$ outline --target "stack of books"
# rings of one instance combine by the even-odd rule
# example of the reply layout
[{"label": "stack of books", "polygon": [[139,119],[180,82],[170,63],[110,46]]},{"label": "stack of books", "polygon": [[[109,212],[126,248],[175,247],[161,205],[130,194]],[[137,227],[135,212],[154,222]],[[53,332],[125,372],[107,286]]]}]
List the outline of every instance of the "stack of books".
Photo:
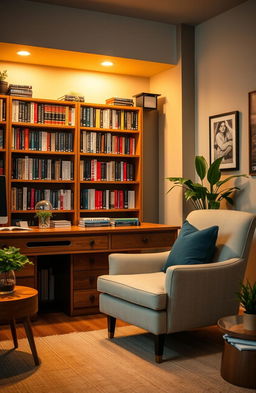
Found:
[{"label": "stack of books", "polygon": [[88,227],[101,226],[99,227],[105,226],[109,226],[111,225],[111,221],[110,218],[106,217],[83,217],[85,218],[80,218],[79,225],[81,227]]},{"label": "stack of books", "polygon": [[51,227],[56,228],[62,228],[71,227],[71,221],[65,220],[51,220],[50,225],[51,223]]},{"label": "stack of books", "polygon": [[7,94],[11,96],[17,96],[28,97],[32,97],[32,86],[26,85],[10,84],[9,87],[8,92]]},{"label": "stack of books", "polygon": [[138,218],[115,218],[111,220],[111,225],[114,226],[139,226],[140,224],[140,222]]},{"label": "stack of books", "polygon": [[84,102],[84,96],[70,95],[64,95],[60,97],[59,96],[58,100],[65,101],[71,101],[80,102]]},{"label": "stack of books", "polygon": [[128,106],[134,106],[134,104],[133,99],[125,98],[111,97],[113,98],[106,99],[106,103],[107,105]]},{"label": "stack of books", "polygon": [[251,351],[256,351],[256,340],[252,340],[242,339],[234,337],[232,337],[227,334],[226,333],[223,337],[225,341],[232,345],[240,351],[246,350],[246,351],[250,350]]}]

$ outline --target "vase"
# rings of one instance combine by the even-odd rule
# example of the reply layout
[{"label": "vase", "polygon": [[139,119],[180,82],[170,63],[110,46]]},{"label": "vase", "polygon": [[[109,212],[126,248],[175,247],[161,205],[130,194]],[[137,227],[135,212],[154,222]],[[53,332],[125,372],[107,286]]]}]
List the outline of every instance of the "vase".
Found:
[{"label": "vase", "polygon": [[43,229],[44,228],[50,228],[50,216],[45,217],[43,216],[39,216],[38,218],[39,228]]},{"label": "vase", "polygon": [[14,292],[16,281],[15,274],[13,270],[11,270],[9,271],[0,273],[0,294],[8,294]]},{"label": "vase", "polygon": [[244,312],[243,317],[243,324],[245,329],[248,330],[255,330],[256,332],[256,314],[251,314]]}]

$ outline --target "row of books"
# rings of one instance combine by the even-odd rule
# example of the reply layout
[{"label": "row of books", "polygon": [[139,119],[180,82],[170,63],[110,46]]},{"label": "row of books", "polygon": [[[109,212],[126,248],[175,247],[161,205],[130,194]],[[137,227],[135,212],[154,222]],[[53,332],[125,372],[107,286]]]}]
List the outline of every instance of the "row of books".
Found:
[{"label": "row of books", "polygon": [[67,105],[50,104],[46,104],[42,103],[21,101],[17,100],[13,100],[12,105],[12,122],[23,122],[43,124],[49,124],[67,126],[75,126],[75,108]]},{"label": "row of books", "polygon": [[105,108],[81,107],[80,124],[83,127],[91,127],[111,129],[132,130],[138,130],[138,111],[121,110]]},{"label": "row of books", "polygon": [[60,189],[56,190],[50,189],[37,189],[33,187],[12,187],[11,192],[12,210],[34,210],[36,203],[42,200],[46,200],[50,201],[54,210],[73,210],[73,194],[72,190],[68,189]]},{"label": "row of books", "polygon": [[7,94],[11,96],[17,96],[28,97],[32,97],[33,93],[32,90],[32,86],[26,85],[10,84],[8,90]]},{"label": "row of books", "polygon": [[74,180],[74,165],[73,161],[64,160],[60,159],[54,159],[34,158],[27,156],[23,158],[13,158],[12,163],[12,179],[31,180]]},{"label": "row of books", "polygon": [[86,153],[94,153],[117,154],[128,154],[135,155],[135,138],[131,136],[124,136],[112,135],[109,133],[96,132],[86,131],[82,131],[81,135],[80,144],[81,152]]},{"label": "row of books", "polygon": [[105,101],[107,105],[113,105],[120,106],[118,105],[125,106],[133,106],[134,104],[133,99],[125,98],[113,97],[111,98],[105,100],[107,101]]},{"label": "row of books", "polygon": [[4,142],[5,130],[2,128],[0,128],[0,149],[3,149],[4,147]]},{"label": "row of books", "polygon": [[0,99],[0,121],[6,121],[6,100],[5,100],[1,98]]},{"label": "row of books", "polygon": [[80,180],[91,181],[135,181],[135,168],[134,164],[124,161],[108,161],[110,162],[103,161],[99,161],[96,159],[89,159],[85,160],[80,160]]},{"label": "row of books", "polygon": [[119,218],[99,217],[81,217],[79,222],[79,226],[82,227],[96,227],[101,226],[99,227],[106,226],[139,226],[140,224],[139,219],[135,217],[136,218]]},{"label": "row of books", "polygon": [[81,209],[89,210],[120,209],[131,209],[135,208],[135,190],[113,190],[105,189],[107,190],[86,189],[82,189],[81,194],[81,198],[80,205]]},{"label": "row of books", "polygon": [[26,150],[47,151],[73,152],[73,136],[72,131],[41,130],[19,127],[12,127],[12,141],[11,143],[12,149]]},{"label": "row of books", "polygon": [[44,302],[50,301],[54,301],[55,299],[55,278],[54,273],[52,267],[48,267],[50,268],[43,268],[38,271],[38,286],[39,292],[38,290],[39,296],[39,301]]}]

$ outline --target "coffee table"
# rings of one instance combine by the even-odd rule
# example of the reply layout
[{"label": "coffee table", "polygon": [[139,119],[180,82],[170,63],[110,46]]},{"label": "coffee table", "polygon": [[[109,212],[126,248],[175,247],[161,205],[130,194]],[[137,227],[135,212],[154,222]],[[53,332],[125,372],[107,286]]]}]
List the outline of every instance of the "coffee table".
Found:
[{"label": "coffee table", "polygon": [[16,331],[16,320],[19,320],[23,323],[29,343],[34,360],[35,365],[39,365],[39,360],[35,344],[32,330],[30,321],[30,317],[36,314],[38,310],[38,291],[32,288],[21,286],[16,286],[14,292],[9,294],[0,295],[0,322],[9,323],[11,330],[14,346],[16,348],[18,347],[18,343]]},{"label": "coffee table", "polygon": [[[221,376],[227,381],[235,385],[248,388],[256,388],[256,351],[246,350],[241,351],[225,341],[224,351],[223,352],[221,366]],[[230,336],[247,340],[256,340],[256,331],[252,331],[244,329],[243,322],[243,315],[234,315],[221,318],[217,323],[222,332],[226,333]]]}]

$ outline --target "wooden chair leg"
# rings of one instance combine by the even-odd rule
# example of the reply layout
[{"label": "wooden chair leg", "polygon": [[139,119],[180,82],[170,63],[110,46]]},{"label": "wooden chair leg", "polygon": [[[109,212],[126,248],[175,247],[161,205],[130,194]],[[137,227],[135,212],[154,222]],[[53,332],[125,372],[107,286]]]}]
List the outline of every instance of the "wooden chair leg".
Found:
[{"label": "wooden chair leg", "polygon": [[24,318],[22,322],[23,322],[26,333],[28,339],[32,354],[34,359],[35,365],[39,365],[40,364],[36,348],[34,339],[33,334],[29,317],[25,317],[27,318]]},{"label": "wooden chair leg", "polygon": [[14,318],[10,321],[10,326],[13,340],[14,346],[14,348],[18,348],[18,343],[16,329],[16,322]]},{"label": "wooden chair leg", "polygon": [[164,346],[165,336],[167,335],[163,334],[159,334],[161,335],[155,335],[155,360],[157,363],[161,363],[162,361],[163,352]]},{"label": "wooden chair leg", "polygon": [[110,338],[110,339],[114,337],[115,328],[116,322],[116,318],[115,318],[111,316],[107,316],[108,326],[108,338]]}]

